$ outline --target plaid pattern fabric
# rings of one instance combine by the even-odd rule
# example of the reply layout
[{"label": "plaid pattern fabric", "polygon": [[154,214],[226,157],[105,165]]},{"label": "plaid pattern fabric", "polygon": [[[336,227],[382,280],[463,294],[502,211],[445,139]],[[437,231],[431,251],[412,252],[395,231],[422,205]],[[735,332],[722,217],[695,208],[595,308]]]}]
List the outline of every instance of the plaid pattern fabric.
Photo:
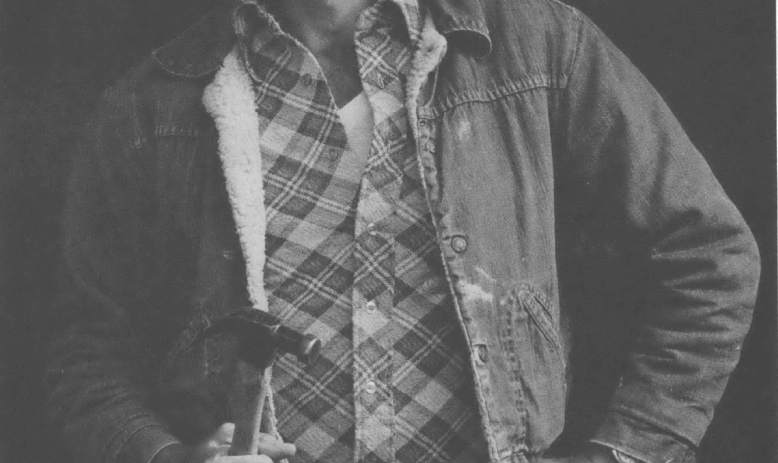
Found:
[{"label": "plaid pattern fabric", "polygon": [[292,328],[318,335],[326,346],[316,364],[306,368],[293,358],[281,356],[277,359],[273,379],[279,430],[286,440],[298,444],[298,454],[292,461],[348,462],[353,459],[354,423],[351,342],[351,295],[356,264],[354,257],[354,230],[357,194],[363,166],[348,155],[346,134],[315,59],[288,37],[276,33],[264,41],[254,41],[247,47],[249,62],[257,78],[255,89],[265,181],[265,198],[267,215],[265,284],[270,310]]},{"label": "plaid pattern fabric", "polygon": [[285,356],[278,358],[273,378],[280,433],[299,448],[292,462],[484,462],[489,461],[480,428],[465,341],[457,325],[431,218],[426,204],[404,104],[403,75],[410,65],[414,42],[420,41],[422,16],[415,0],[378,1],[360,17],[356,38],[360,75],[374,113],[375,127],[367,167],[349,151],[346,136],[323,76],[313,56],[294,40],[280,32],[270,16],[263,16],[273,34],[253,34],[246,46],[248,62],[255,77],[268,215],[266,281],[270,310],[293,328],[318,335],[325,342],[321,360],[308,368]]}]

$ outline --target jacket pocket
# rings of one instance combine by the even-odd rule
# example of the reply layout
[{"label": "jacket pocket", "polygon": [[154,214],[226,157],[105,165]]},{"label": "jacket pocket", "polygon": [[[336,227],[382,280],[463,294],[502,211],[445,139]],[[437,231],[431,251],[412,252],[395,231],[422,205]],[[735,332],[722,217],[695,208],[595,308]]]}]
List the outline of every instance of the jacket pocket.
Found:
[{"label": "jacket pocket", "polygon": [[514,392],[515,405],[522,411],[526,431],[525,442],[529,453],[543,452],[561,432],[563,428],[567,387],[566,382],[565,365],[555,321],[547,306],[548,300],[541,292],[528,285],[519,285],[500,301],[502,322],[500,328],[500,342],[507,356]]}]

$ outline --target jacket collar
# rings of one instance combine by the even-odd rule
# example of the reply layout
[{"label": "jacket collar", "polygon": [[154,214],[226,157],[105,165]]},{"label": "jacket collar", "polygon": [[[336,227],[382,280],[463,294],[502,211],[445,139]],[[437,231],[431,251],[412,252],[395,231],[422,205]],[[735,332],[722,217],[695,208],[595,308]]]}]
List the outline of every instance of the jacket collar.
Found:
[{"label": "jacket collar", "polygon": [[231,19],[231,11],[226,8],[220,8],[212,11],[187,29],[176,38],[152,52],[152,58],[166,71],[176,76],[193,78],[206,76],[216,71],[232,49],[235,35]]},{"label": "jacket collar", "polygon": [[[173,40],[152,52],[152,57],[165,71],[180,77],[196,78],[210,75],[218,69],[231,50],[235,40],[234,19],[237,9],[246,5],[245,0],[226,0],[223,6],[212,11]],[[436,27],[449,41],[452,47],[470,51],[480,58],[491,54],[492,44],[483,7],[480,0],[427,0]]]},{"label": "jacket collar", "polygon": [[483,8],[482,0],[431,0],[427,2],[432,14],[433,20],[438,31],[447,38],[450,47],[459,48],[464,51],[468,51],[481,58],[489,55],[492,50],[492,43],[487,23],[487,17]]}]

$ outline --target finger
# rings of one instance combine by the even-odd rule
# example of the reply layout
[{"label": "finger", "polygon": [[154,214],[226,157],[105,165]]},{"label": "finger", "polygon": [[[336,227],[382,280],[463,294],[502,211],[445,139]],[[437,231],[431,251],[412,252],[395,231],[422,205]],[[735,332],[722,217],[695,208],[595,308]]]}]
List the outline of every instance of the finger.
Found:
[{"label": "finger", "polygon": [[216,463],[274,463],[272,459],[268,456],[264,455],[247,455],[245,456],[232,456],[222,457],[217,460],[216,459]]},{"label": "finger", "polygon": [[225,444],[218,447],[216,455],[220,456],[228,456],[231,448],[231,444]]},{"label": "finger", "polygon": [[285,443],[267,434],[260,434],[258,453],[262,455],[266,455],[275,460],[293,456],[296,452],[296,447],[290,443]]},{"label": "finger", "polygon": [[219,445],[230,445],[232,441],[233,433],[234,435],[235,423],[223,423],[209,438],[209,440],[213,440]]},{"label": "finger", "polygon": [[230,423],[224,423],[208,437],[196,445],[192,450],[191,461],[212,461],[220,456],[227,455],[229,451],[232,437],[232,433],[234,429],[234,424]]}]

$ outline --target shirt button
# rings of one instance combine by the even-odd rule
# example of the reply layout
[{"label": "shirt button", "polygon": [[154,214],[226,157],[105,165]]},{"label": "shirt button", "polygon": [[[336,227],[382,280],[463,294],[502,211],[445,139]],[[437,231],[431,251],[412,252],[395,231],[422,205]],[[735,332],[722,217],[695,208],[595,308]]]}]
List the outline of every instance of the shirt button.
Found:
[{"label": "shirt button", "polygon": [[371,302],[367,302],[365,306],[366,311],[371,314],[375,313],[377,310],[377,304],[373,301],[369,301]]},{"label": "shirt button", "polygon": [[366,228],[367,233],[372,236],[374,236],[377,234],[376,225],[375,223],[369,223]]},{"label": "shirt button", "polygon": [[269,113],[273,111],[274,109],[274,105],[270,99],[268,98],[264,98],[260,104],[260,106],[264,111]]},{"label": "shirt button", "polygon": [[465,237],[460,235],[452,237],[451,245],[453,250],[457,253],[462,253],[466,251],[468,245],[467,241]]},{"label": "shirt button", "polygon": [[431,153],[435,153],[435,145],[432,141],[428,141],[426,145],[426,149]]},{"label": "shirt button", "polygon": [[302,84],[305,86],[309,86],[313,83],[313,79],[311,75],[307,73],[302,76]]},{"label": "shirt button", "polygon": [[337,160],[339,156],[339,152],[338,150],[334,148],[330,148],[325,151],[324,155],[325,159],[329,161],[333,161]]},{"label": "shirt button", "polygon": [[374,381],[370,381],[366,383],[365,387],[365,391],[369,394],[373,394],[377,391],[377,386],[375,382]]},{"label": "shirt button", "polygon": [[255,37],[252,42],[252,51],[255,53],[259,53],[261,49],[263,44],[261,38],[259,37]]}]

